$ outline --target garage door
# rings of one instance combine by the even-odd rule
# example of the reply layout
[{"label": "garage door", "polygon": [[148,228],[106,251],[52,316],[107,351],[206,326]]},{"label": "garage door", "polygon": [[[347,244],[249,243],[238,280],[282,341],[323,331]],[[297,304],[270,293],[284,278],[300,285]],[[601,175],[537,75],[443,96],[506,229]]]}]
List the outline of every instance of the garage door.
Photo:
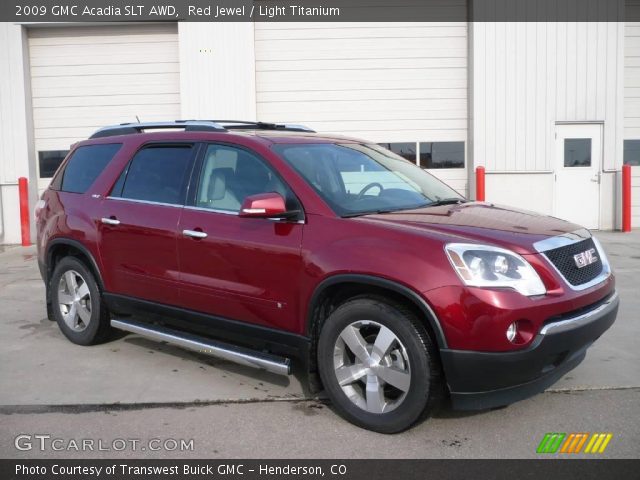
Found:
[{"label": "garage door", "polygon": [[142,121],[176,119],[180,116],[178,40],[176,23],[152,25],[42,28],[29,29],[29,47],[35,146],[39,166],[40,188],[45,187],[56,165],[72,143],[85,138],[98,128],[107,124],[136,121],[136,116]]},{"label": "garage door", "polygon": [[467,135],[467,23],[270,23],[255,23],[256,82],[258,119],[269,121],[283,121],[303,123],[319,131],[339,133],[360,137],[384,144],[428,168],[462,192],[466,192],[465,156]]}]

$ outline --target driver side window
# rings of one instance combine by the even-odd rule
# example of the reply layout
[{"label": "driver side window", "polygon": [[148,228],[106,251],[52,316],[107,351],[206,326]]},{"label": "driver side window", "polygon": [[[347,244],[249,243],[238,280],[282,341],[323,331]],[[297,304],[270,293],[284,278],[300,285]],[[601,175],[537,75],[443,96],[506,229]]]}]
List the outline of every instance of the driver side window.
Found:
[{"label": "driver side window", "polygon": [[209,145],[205,154],[196,195],[195,206],[213,210],[231,212],[239,212],[242,203],[246,197],[262,193],[275,192],[283,196],[289,210],[298,209],[297,201],[291,191],[274,172],[271,168],[256,156],[245,150],[225,145]]}]

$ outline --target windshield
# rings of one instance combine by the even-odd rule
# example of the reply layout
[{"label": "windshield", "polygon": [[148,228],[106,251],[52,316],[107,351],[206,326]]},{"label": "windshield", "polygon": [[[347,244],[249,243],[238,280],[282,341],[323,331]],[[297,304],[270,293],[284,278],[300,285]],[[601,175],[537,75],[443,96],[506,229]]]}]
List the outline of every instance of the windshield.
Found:
[{"label": "windshield", "polygon": [[418,208],[442,201],[465,200],[458,193],[439,180],[416,165],[377,145],[347,144],[277,144],[272,147],[310,184],[339,216],[352,216]]}]

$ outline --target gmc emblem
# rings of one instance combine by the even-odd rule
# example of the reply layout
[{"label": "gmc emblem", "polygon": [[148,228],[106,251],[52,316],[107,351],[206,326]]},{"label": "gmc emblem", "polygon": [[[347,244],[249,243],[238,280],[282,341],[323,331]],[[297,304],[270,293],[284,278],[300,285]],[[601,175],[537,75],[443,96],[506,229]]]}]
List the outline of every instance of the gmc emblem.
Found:
[{"label": "gmc emblem", "polygon": [[599,260],[598,259],[595,248],[592,248],[588,250],[580,253],[573,256],[575,264],[579,269],[594,263]]}]

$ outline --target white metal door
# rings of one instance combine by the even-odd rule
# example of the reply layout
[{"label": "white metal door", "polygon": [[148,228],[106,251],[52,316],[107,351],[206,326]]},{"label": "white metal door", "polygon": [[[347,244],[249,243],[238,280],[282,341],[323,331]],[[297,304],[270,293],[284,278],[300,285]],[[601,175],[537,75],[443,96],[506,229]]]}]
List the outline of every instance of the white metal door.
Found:
[{"label": "white metal door", "polygon": [[554,205],[554,216],[561,218],[591,229],[597,229],[599,225],[599,205],[601,168],[602,162],[602,124],[562,124],[556,126],[555,188]]},{"label": "white metal door", "polygon": [[141,25],[102,25],[37,28],[29,28],[29,47],[35,148],[38,162],[39,192],[49,184],[51,173],[71,144],[86,138],[97,129],[105,125],[137,121],[172,120],[180,117],[178,36],[176,23]]}]

